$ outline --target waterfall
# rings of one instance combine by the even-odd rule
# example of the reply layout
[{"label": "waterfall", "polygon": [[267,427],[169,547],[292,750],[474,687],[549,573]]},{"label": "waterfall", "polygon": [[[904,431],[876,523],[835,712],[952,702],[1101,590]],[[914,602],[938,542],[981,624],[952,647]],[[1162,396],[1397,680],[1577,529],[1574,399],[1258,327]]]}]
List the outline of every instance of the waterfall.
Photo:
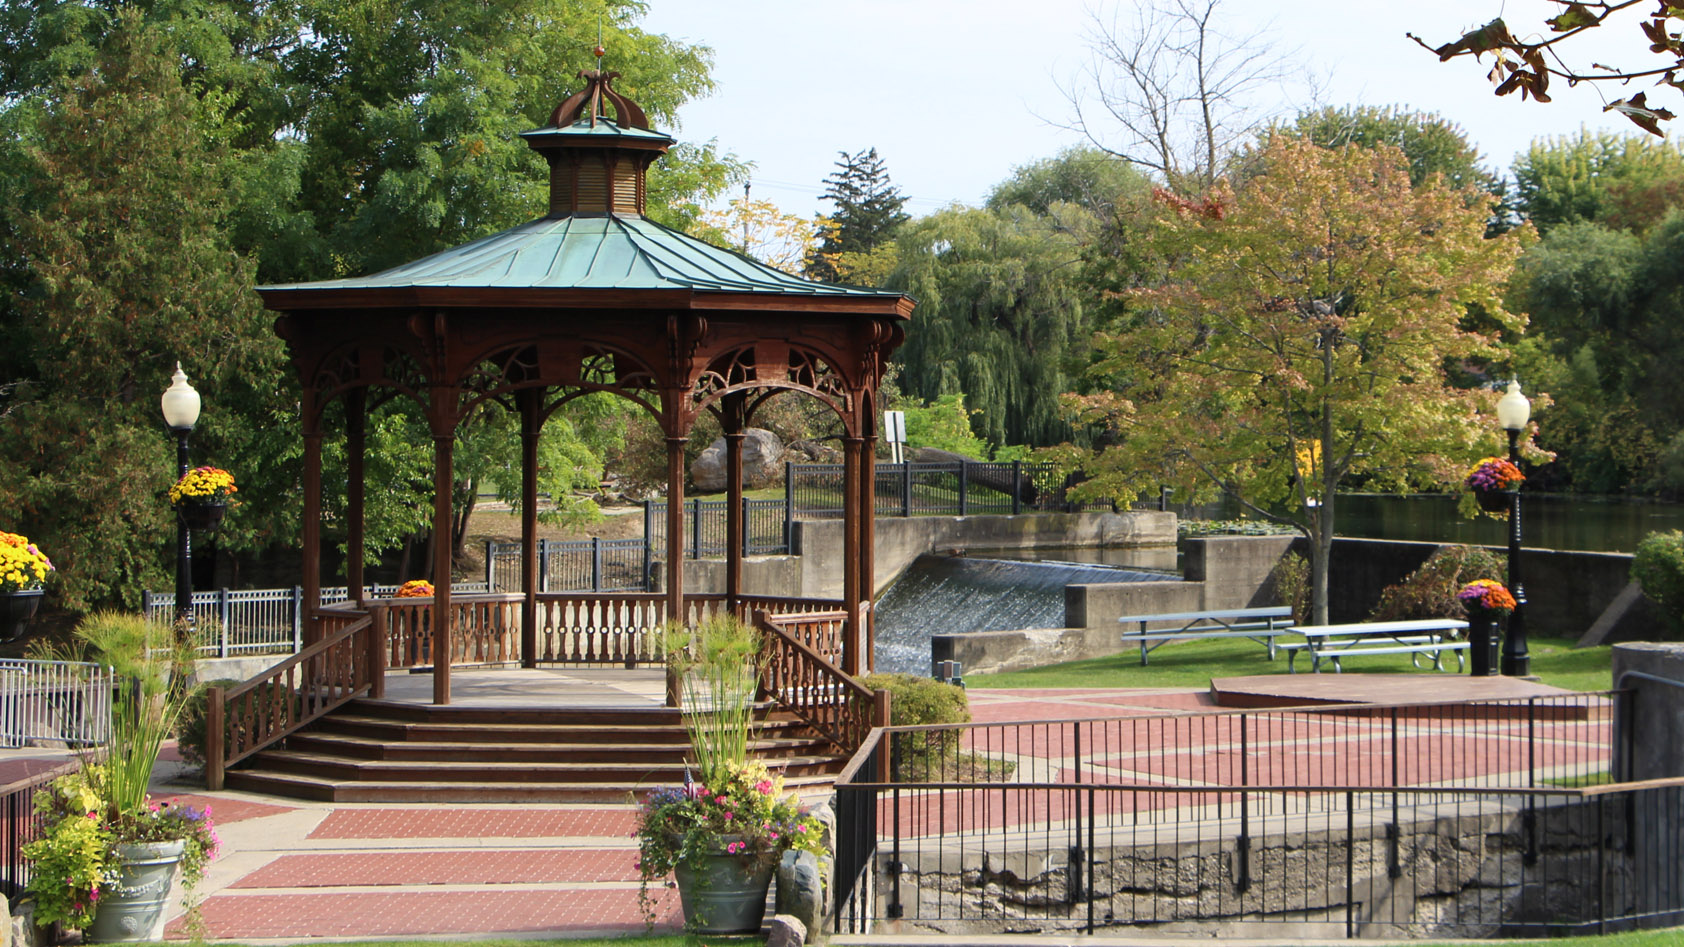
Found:
[{"label": "waterfall", "polygon": [[879,598],[876,605],[876,670],[928,675],[930,671],[930,639],[933,634],[1064,627],[1065,586],[1070,584],[1163,581],[1178,576],[1083,563],[927,556],[920,556]]}]

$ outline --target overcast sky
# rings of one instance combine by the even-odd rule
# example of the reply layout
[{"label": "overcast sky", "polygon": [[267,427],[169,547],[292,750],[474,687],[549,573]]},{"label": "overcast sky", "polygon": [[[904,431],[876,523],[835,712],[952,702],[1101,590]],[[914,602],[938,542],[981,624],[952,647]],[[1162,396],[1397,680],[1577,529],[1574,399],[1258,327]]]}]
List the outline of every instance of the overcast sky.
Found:
[{"label": "overcast sky", "polygon": [[[838,154],[875,146],[915,215],[955,202],[976,204],[1017,166],[1053,155],[1082,137],[1057,125],[1073,116],[1062,87],[1070,87],[1089,58],[1084,36],[1091,28],[1090,11],[1132,16],[1129,0],[872,0],[820,3],[803,0],[652,0],[642,28],[714,48],[717,93],[683,108],[678,136],[686,140],[716,139],[721,147],[755,163],[754,193],[799,214],[829,209],[819,196]],[[1601,112],[1602,101],[1628,94],[1613,88],[1552,86],[1552,104],[1494,97],[1483,77],[1488,66],[1466,58],[1443,64],[1404,36],[1411,31],[1437,45],[1502,14],[1517,36],[1560,9],[1540,0],[1227,0],[1222,30],[1234,35],[1267,37],[1281,51],[1293,51],[1294,69],[1322,84],[1319,105],[1397,105],[1438,114],[1462,126],[1494,169],[1503,170],[1538,137],[1576,133],[1582,126],[1643,134],[1623,118]],[[1621,24],[1595,38],[1598,61],[1644,62],[1647,45],[1634,25]],[[1264,97],[1270,106],[1298,107],[1311,101],[1303,88],[1283,85]]]}]

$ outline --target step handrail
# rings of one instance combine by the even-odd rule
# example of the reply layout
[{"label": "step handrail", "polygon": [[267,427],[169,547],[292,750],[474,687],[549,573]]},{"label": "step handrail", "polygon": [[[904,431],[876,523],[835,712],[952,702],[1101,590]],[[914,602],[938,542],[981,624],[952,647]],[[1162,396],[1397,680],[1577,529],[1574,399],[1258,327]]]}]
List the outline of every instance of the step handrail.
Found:
[{"label": "step handrail", "polygon": [[378,698],[384,695],[386,620],[378,608],[267,670],[231,688],[207,688],[205,751],[206,788],[213,791],[222,789],[227,768],[275,743],[363,694]]},{"label": "step handrail", "polygon": [[765,693],[791,712],[845,754],[851,755],[864,743],[877,721],[881,692],[874,692],[828,661],[816,651],[789,634],[762,608],[753,612],[754,623],[765,635],[765,660],[761,674]]}]

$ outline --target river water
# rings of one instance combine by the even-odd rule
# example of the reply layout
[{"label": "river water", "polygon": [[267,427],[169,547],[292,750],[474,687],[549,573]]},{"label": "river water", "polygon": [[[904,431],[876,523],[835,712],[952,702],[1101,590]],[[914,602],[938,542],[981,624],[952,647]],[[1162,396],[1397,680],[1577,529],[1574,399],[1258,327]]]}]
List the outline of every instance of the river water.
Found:
[{"label": "river water", "polygon": [[[1612,497],[1529,494],[1522,493],[1522,544],[1531,548],[1589,551],[1633,552],[1638,542],[1651,532],[1684,529],[1684,504]],[[1471,520],[1458,514],[1459,495],[1421,495],[1339,494],[1336,531],[1339,536],[1502,546],[1508,542],[1508,521],[1482,516]],[[1238,519],[1235,506],[1216,504],[1176,510],[1185,518]]]}]

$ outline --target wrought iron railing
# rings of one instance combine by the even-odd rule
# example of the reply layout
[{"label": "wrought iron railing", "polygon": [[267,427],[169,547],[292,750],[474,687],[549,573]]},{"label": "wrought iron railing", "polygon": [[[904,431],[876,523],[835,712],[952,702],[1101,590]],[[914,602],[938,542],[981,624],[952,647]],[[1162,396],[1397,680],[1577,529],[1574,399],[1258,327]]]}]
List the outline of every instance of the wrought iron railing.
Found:
[{"label": "wrought iron railing", "polygon": [[34,813],[33,800],[36,791],[57,777],[77,771],[81,766],[78,760],[49,765],[0,787],[0,860],[0,896],[16,901],[29,881],[32,865],[22,856],[21,847],[42,836],[42,822]]},{"label": "wrought iron railing", "polygon": [[1684,893],[1684,783],[1619,783],[1631,730],[1620,718],[1627,691],[1511,701],[1244,711],[949,727],[895,727],[861,749],[838,784],[837,930],[918,931],[1082,930],[1192,922],[1293,922],[1296,936],[1486,936],[1678,919]]}]

